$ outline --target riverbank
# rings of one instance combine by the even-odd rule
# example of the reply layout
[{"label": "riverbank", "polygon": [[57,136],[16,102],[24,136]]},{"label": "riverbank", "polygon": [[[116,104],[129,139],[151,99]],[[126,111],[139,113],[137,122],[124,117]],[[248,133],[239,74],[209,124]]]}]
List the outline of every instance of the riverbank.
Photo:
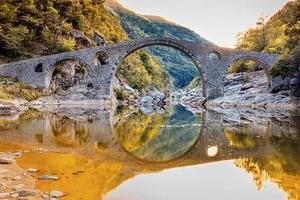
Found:
[{"label": "riverbank", "polygon": [[272,92],[278,85],[269,86],[263,71],[256,71],[247,74],[243,73],[230,74],[226,76],[224,91],[224,96],[214,99],[208,101],[202,97],[202,90],[199,88],[179,90],[170,94],[169,96],[153,88],[146,93],[140,96],[133,95],[132,101],[118,101],[116,96],[112,98],[106,97],[95,99],[90,99],[84,95],[86,91],[82,89],[78,91],[74,88],[69,89],[68,92],[62,92],[63,95],[54,94],[50,96],[45,96],[33,101],[29,101],[21,99],[5,100],[0,100],[0,115],[8,115],[22,113],[30,108],[34,108],[44,110],[56,110],[61,107],[72,109],[73,108],[109,110],[114,111],[118,105],[140,108],[144,113],[149,114],[156,112],[163,112],[165,106],[180,104],[184,105],[190,109],[192,108],[196,111],[200,109],[229,109],[240,108],[264,110],[281,110],[281,112],[292,111],[300,111],[300,98],[292,96],[290,90],[284,87],[275,92]]},{"label": "riverbank", "polygon": [[[209,100],[205,102],[204,106],[209,109],[222,108],[246,108],[255,109],[278,110],[300,111],[300,98],[292,96],[290,91],[288,87],[283,87],[275,93],[273,88],[279,87],[280,83],[274,83],[270,87],[263,71],[257,71],[249,73],[242,73],[230,74],[226,76],[225,83],[224,92],[224,96],[215,99]],[[199,107],[198,104],[193,103],[204,102],[201,89],[191,89],[189,90],[182,90],[171,94],[172,98],[177,102],[188,105],[187,106],[196,108]]]},{"label": "riverbank", "polygon": [[[16,150],[17,146],[13,147],[15,145],[9,146],[10,150],[14,149],[12,152],[6,151],[2,144],[0,144],[1,148],[2,146],[1,150],[6,152],[0,152],[0,181],[1,179],[0,188],[0,199],[8,199],[31,200],[41,200],[39,199],[47,200],[51,199],[52,200],[56,200],[64,196],[64,193],[59,191],[54,190],[47,192],[43,192],[36,188],[36,181],[34,177],[36,177],[39,169],[30,168],[26,169],[21,168],[17,163],[16,159],[21,157],[25,154],[32,152],[32,150]],[[51,181],[48,176],[48,179],[44,178],[47,176],[39,176],[39,180],[43,178],[46,181]],[[35,150],[43,153],[42,149]]]}]

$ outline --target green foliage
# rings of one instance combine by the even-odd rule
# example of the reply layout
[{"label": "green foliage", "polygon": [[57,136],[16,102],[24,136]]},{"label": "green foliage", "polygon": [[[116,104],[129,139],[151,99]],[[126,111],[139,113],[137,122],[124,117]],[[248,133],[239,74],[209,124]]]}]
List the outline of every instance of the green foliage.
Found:
[{"label": "green foliage", "polygon": [[255,69],[256,65],[257,64],[253,61],[247,60],[249,61],[238,61],[234,63],[234,64],[229,67],[228,72],[229,73],[238,73],[251,71]]},{"label": "green foliage", "polygon": [[82,48],[81,44],[75,44],[74,40],[70,38],[70,30],[74,28],[79,30],[89,37],[93,35],[94,31],[101,33],[108,42],[117,42],[127,40],[127,35],[120,25],[118,19],[112,15],[104,8],[103,1],[99,1],[83,0],[79,1],[75,0],[22,0],[18,1],[6,0],[2,0],[0,7],[0,55],[8,58],[12,60],[28,58],[35,56],[52,54]]},{"label": "green foliage", "polygon": [[116,136],[121,145],[129,152],[139,158],[150,161],[167,161],[179,157],[188,151],[193,145],[199,137],[200,127],[191,126],[191,124],[198,123],[200,122],[200,117],[186,110],[183,106],[178,105],[173,109],[163,114],[156,114],[149,116],[139,113],[135,113],[118,122],[115,127]]},{"label": "green foliage", "polygon": [[68,39],[63,39],[61,47],[62,47],[62,51],[70,51],[74,50],[76,45],[76,41],[74,39],[70,38]]},{"label": "green foliage", "polygon": [[196,76],[189,84],[187,87],[188,89],[192,89],[197,88],[201,86],[202,86],[202,81],[200,77],[198,76]]},{"label": "green foliage", "polygon": [[[158,17],[149,16],[145,16],[139,15],[126,9],[119,4],[114,1],[108,3],[119,16],[122,26],[128,35],[130,39],[138,39],[148,37],[168,37],[178,39],[186,40],[195,41],[203,43],[210,43],[202,38],[194,32],[186,28],[173,23]],[[173,80],[173,83],[175,87],[181,88],[185,87],[197,76],[198,72],[191,60],[181,53],[181,52],[171,48],[159,47],[153,47],[151,48],[147,48],[147,52],[156,57],[159,61],[162,67],[166,70]]]},{"label": "green foliage", "polygon": [[264,23],[264,20],[260,19],[260,23],[258,23],[257,27],[249,29],[247,32],[238,35],[237,47],[244,50],[251,50],[268,52],[281,54],[280,60],[274,67],[271,71],[274,76],[282,75],[285,76],[291,75],[297,71],[299,67],[300,30],[300,0],[292,1],[288,3],[279,11],[273,16],[270,19],[267,23]]},{"label": "green foliage", "polygon": [[142,92],[151,86],[154,86],[161,90],[168,84],[167,76],[163,70],[159,65],[159,62],[152,56],[148,53],[143,50],[139,50],[134,53],[130,55],[125,59],[121,65],[118,70],[118,76],[127,81],[130,86]]},{"label": "green foliage", "polygon": [[281,75],[285,77],[291,74],[294,74],[299,70],[300,66],[300,44],[293,49],[292,50],[287,52],[287,53],[282,54],[278,62],[271,70],[271,72],[273,76],[277,76]]},{"label": "green foliage", "polygon": [[130,94],[122,89],[123,88],[115,87],[113,89],[117,99],[120,100],[128,100],[130,96]]},{"label": "green foliage", "polygon": [[229,141],[230,145],[238,149],[250,149],[256,147],[256,138],[250,134],[245,134],[245,131],[241,131],[234,129],[226,128],[225,126],[224,133],[224,134],[227,140]]}]

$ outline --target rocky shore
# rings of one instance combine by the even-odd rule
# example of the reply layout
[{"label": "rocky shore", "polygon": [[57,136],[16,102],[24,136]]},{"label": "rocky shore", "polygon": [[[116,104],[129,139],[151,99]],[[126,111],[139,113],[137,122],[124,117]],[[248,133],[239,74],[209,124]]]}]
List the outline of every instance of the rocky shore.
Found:
[{"label": "rocky shore", "polygon": [[[146,114],[150,114],[154,112],[159,113],[164,112],[164,107],[170,104],[181,104],[193,110],[205,109],[226,108],[244,108],[259,109],[292,110],[300,111],[300,97],[294,96],[298,91],[297,79],[289,80],[278,78],[274,78],[271,85],[268,84],[267,79],[263,71],[256,71],[249,73],[242,73],[230,74],[226,76],[224,92],[224,96],[222,97],[207,101],[202,95],[202,91],[200,88],[188,89],[184,89],[166,94],[153,87],[149,88],[144,94],[140,94],[129,86],[116,79],[114,81],[114,87],[119,87],[123,91],[127,92],[130,95],[125,99],[120,100],[117,95],[114,99],[108,97],[98,98],[89,98],[90,95],[97,96],[88,88],[83,87],[82,85],[71,87],[63,91],[47,96],[41,97],[34,101],[28,101],[20,99],[10,100],[0,100],[0,115],[8,115],[22,113],[31,107],[35,108],[68,107],[79,107],[87,109],[94,108],[105,110],[115,110],[117,106],[138,107]],[[92,92],[93,94],[87,95]]]},{"label": "rocky shore", "polygon": [[272,81],[272,85],[269,86],[267,79],[263,71],[255,71],[247,74],[243,73],[230,74],[226,76],[224,91],[224,96],[222,97],[207,101],[203,98],[201,89],[191,89],[178,91],[171,94],[171,100],[181,103],[181,104],[196,108],[200,105],[204,104],[206,108],[242,108],[265,109],[300,110],[300,98],[292,95],[294,94],[292,93],[299,90],[294,86],[290,86],[290,82],[286,80],[279,80],[276,78]]},{"label": "rocky shore", "polygon": [[[28,153],[29,151],[18,150],[13,152],[0,152],[0,181],[1,179],[0,188],[0,199],[7,199],[30,200],[36,200],[40,199],[47,200],[51,199],[52,200],[57,200],[65,195],[62,191],[53,190],[49,192],[42,192],[36,188],[36,182],[34,178],[39,170],[34,168],[22,169],[17,165],[16,158],[21,157],[24,153]],[[39,177],[40,180],[49,181],[54,181],[54,179],[50,179],[48,175],[44,175]]]}]

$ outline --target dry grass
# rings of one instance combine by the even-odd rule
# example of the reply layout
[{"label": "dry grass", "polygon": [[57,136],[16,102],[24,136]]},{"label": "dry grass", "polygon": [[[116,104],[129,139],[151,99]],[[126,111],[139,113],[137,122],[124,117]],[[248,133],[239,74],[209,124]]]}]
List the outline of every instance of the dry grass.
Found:
[{"label": "dry grass", "polygon": [[42,96],[43,93],[42,90],[31,87],[29,84],[18,82],[16,82],[10,78],[2,77],[0,77],[0,99],[4,99],[8,100],[17,98],[21,98],[30,101],[34,100]]}]

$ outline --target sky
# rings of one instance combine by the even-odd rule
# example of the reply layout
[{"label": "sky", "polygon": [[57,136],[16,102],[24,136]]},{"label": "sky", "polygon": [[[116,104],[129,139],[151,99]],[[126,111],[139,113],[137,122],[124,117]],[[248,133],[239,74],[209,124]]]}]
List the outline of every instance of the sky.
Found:
[{"label": "sky", "polygon": [[220,46],[227,47],[234,47],[236,40],[236,36],[239,32],[243,32],[251,27],[255,27],[257,19],[262,16],[272,16],[290,0],[175,0],[119,0],[119,2],[128,8],[140,14],[161,16],[176,23],[184,26],[193,30],[201,36],[210,41]]}]

